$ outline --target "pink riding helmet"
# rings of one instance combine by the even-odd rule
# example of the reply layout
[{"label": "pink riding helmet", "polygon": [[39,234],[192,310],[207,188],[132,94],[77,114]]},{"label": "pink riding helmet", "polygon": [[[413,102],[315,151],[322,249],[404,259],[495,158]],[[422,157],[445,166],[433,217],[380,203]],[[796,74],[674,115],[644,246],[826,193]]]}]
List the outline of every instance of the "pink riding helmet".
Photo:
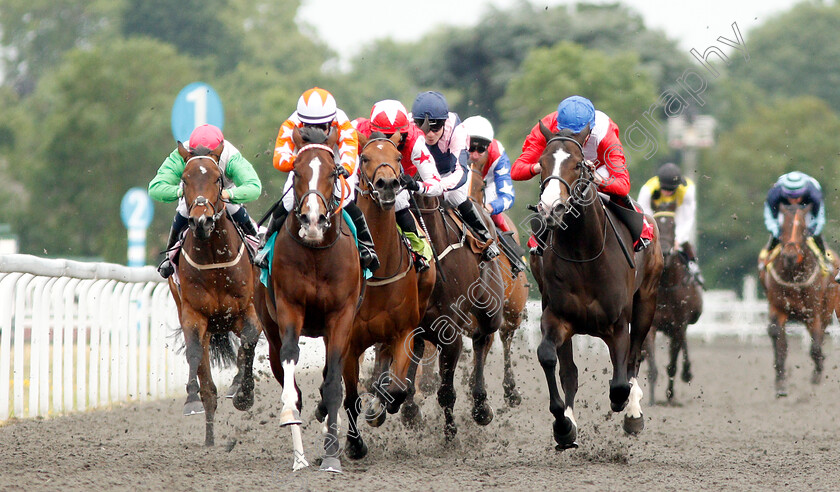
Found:
[{"label": "pink riding helmet", "polygon": [[202,146],[212,150],[217,148],[224,140],[223,134],[219,128],[213,125],[207,124],[198,126],[194,129],[190,136],[188,144],[189,148],[193,151]]}]

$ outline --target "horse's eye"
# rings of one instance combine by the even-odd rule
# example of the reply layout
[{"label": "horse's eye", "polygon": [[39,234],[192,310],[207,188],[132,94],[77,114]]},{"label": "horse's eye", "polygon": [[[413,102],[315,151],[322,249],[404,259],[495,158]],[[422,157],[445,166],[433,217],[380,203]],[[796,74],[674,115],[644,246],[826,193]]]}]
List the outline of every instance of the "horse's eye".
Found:
[{"label": "horse's eye", "polygon": [[399,163],[401,163],[402,158],[401,154],[399,157],[398,155],[396,161]]},{"label": "horse's eye", "polygon": [[361,161],[364,163],[368,163],[370,160],[370,159],[366,154],[365,156],[364,154],[360,156]]}]

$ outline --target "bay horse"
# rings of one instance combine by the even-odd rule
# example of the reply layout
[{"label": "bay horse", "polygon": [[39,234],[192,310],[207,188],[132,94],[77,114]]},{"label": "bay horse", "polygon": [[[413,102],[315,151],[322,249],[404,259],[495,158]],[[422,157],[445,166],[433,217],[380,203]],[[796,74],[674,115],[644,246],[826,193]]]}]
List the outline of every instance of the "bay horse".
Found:
[{"label": "bay horse", "polygon": [[[456,397],[454,382],[455,371],[462,349],[462,333],[471,336],[474,355],[473,371],[470,380],[473,402],[472,417],[480,426],[488,425],[494,418],[492,409],[488,403],[484,377],[486,357],[492,343],[492,334],[500,329],[503,321],[504,281],[497,260],[483,261],[480,253],[473,252],[466,237],[466,228],[441,207],[439,198],[416,195],[416,199],[422,219],[421,223],[427,230],[433,247],[438,254],[436,263],[438,276],[427,309],[414,338],[412,364],[429,365],[438,359],[441,382],[437,393],[439,405],[443,408],[445,421],[444,436],[450,442],[458,432],[453,413]],[[421,339],[435,344],[436,350],[431,356],[425,358]],[[409,394],[403,412],[419,412],[413,400],[413,394]],[[483,213],[489,231],[494,234],[494,229],[487,214]]]},{"label": "bay horse", "polygon": [[223,184],[222,172],[218,165],[220,148],[211,151],[190,153],[179,141],[178,150],[186,165],[182,174],[183,196],[188,206],[188,219],[189,231],[184,238],[181,253],[183,257],[176,267],[180,284],[176,283],[174,276],[169,278],[169,288],[175,301],[185,342],[185,351],[189,369],[184,415],[205,414],[205,446],[214,445],[214,417],[217,406],[217,390],[211,375],[211,360],[231,361],[234,357],[229,331],[238,336],[241,343],[235,358],[238,370],[228,394],[237,410],[248,410],[253,404],[253,362],[255,350],[261,331],[261,325],[255,309],[254,294],[257,272],[248,255],[244,241],[226,210],[221,194]]},{"label": "bay horse", "polygon": [[[526,273],[521,271],[514,274],[510,259],[505,253],[498,257],[499,266],[504,280],[504,298],[503,323],[500,329],[499,333],[503,348],[504,370],[503,388],[506,402],[510,406],[518,406],[521,402],[521,396],[516,387],[515,377],[512,369],[511,352],[511,345],[515,332],[520,326],[526,315],[525,309],[529,291],[529,286]],[[482,169],[486,166],[488,157],[485,152],[482,157],[471,164],[470,191],[470,198],[476,201],[479,209],[484,209],[486,182],[482,174]],[[520,241],[519,233],[514,223],[506,213],[502,212],[499,216],[506,225],[508,230],[512,232],[512,240],[518,245]]]},{"label": "bay horse", "polygon": [[686,335],[688,325],[696,323],[701,315],[703,306],[702,289],[688,269],[686,257],[675,246],[675,220],[676,202],[668,202],[654,208],[653,217],[657,224],[659,232],[659,241],[664,257],[664,265],[657,294],[656,309],[651,328],[645,342],[645,352],[648,359],[649,403],[655,405],[655,388],[658,376],[655,354],[656,350],[655,339],[657,333],[663,333],[670,338],[670,361],[666,369],[668,376],[668,386],[666,390],[666,399],[670,404],[674,399],[674,383],[680,351],[683,355],[683,365],[681,377],[684,382],[690,382],[692,378]]},{"label": "bay horse", "polygon": [[360,357],[368,347],[378,344],[378,360],[381,370],[372,388],[374,396],[367,413],[371,414],[370,422],[384,422],[384,410],[394,414],[414,389],[412,367],[411,360],[413,348],[412,334],[419,325],[435,283],[436,270],[434,265],[419,276],[413,267],[412,254],[398,232],[395,210],[396,197],[400,189],[401,152],[397,149],[401,133],[394,133],[390,139],[383,134],[375,132],[369,138],[359,133],[359,159],[360,187],[357,202],[368,222],[381,264],[377,272],[385,272],[381,277],[372,277],[366,282],[364,298],[354,320],[344,367],[345,398],[344,403],[350,422],[346,451],[349,458],[360,459],[368,453],[356,423],[362,405],[358,390]]},{"label": "bay horse", "polygon": [[274,237],[268,287],[259,286],[256,294],[258,309],[269,345],[269,360],[275,379],[282,385],[280,426],[291,426],[295,449],[293,470],[309,466],[303,453],[300,434],[302,397],[294,375],[300,357],[299,336],[322,337],[327,351],[321,389],[321,411],[326,413],[324,455],[320,470],[341,472],[338,432],[342,391],[341,376],[349,346],[353,320],[359,300],[362,280],[357,247],[341,213],[341,202],[334,199],[334,187],[341,186],[343,198],[350,191],[336,164],[335,148],[339,135],[334,128],[327,134],[316,128],[294,128],[293,139],[298,152],[294,165],[294,208]]},{"label": "bay horse", "polygon": [[810,248],[807,230],[807,217],[813,205],[780,204],[779,212],[782,217],[779,246],[769,253],[765,267],[759,271],[760,281],[765,290],[768,302],[768,333],[773,343],[775,375],[775,389],[777,398],[787,396],[787,386],[785,364],[787,349],[786,323],[789,319],[798,320],[805,324],[812,338],[810,354],[815,366],[810,381],[817,385],[822,379],[824,357],[822,349],[826,326],[829,324],[840,294],[840,287],[833,280],[831,271],[823,268],[815,246]]},{"label": "bay horse", "polygon": [[[663,266],[663,258],[658,241],[652,241],[649,247],[635,254],[633,265],[624,245],[632,250],[633,239],[627,227],[600,198],[595,185],[595,171],[584,159],[582,146],[589,131],[574,135],[568,129],[554,135],[540,122],[540,129],[547,143],[539,161],[541,168],[540,199],[537,209],[543,225],[550,229],[543,256],[531,255],[531,268],[540,290],[542,308],[541,325],[542,339],[536,352],[548,383],[550,410],[554,417],[553,432],[557,450],[577,447],[577,424],[574,417],[574,400],[578,386],[578,371],[573,359],[572,335],[581,334],[601,338],[608,346],[613,369],[609,395],[612,411],[617,412],[627,408],[623,424],[625,432],[635,434],[644,428],[644,419],[641,408],[642,391],[637,380],[643,344],[654,316],[657,287]],[[554,375],[559,362],[560,379],[565,395],[565,403],[561,398]]]}]

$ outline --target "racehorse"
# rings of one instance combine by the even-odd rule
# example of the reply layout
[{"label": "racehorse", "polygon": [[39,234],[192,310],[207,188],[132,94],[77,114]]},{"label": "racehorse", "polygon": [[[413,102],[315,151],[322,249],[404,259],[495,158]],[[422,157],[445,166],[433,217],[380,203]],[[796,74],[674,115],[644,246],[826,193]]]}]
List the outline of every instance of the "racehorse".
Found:
[{"label": "racehorse", "polygon": [[243,239],[226,210],[221,194],[223,184],[217,149],[207,152],[190,153],[179,141],[178,151],[186,163],[182,176],[183,196],[188,206],[189,233],[185,235],[181,252],[183,257],[176,267],[180,284],[176,283],[174,276],[169,278],[169,287],[176,304],[185,343],[185,351],[189,367],[189,374],[184,415],[206,413],[205,446],[214,445],[214,417],[217,406],[217,390],[211,375],[211,356],[214,361],[231,362],[234,357],[229,331],[238,336],[241,342],[236,359],[238,370],[228,394],[237,410],[246,410],[253,405],[253,359],[261,328],[254,304],[254,291],[257,271],[250,261]]},{"label": "racehorse", "polygon": [[334,199],[333,194],[336,184],[342,188],[342,199],[350,191],[335,161],[335,146],[339,136],[334,128],[327,134],[316,128],[293,129],[293,140],[298,151],[294,166],[294,209],[274,236],[272,260],[270,264],[270,280],[267,287],[258,286],[256,299],[269,347],[269,360],[274,377],[282,385],[280,426],[291,426],[295,450],[294,470],[308,466],[303,453],[300,437],[302,398],[294,376],[300,353],[299,336],[323,337],[326,348],[326,360],[319,412],[326,414],[324,456],[320,469],[327,471],[341,471],[338,431],[341,400],[341,375],[349,345],[353,319],[358,304],[362,281],[357,246],[342,217],[341,202]]},{"label": "racehorse", "polygon": [[781,245],[769,254],[765,266],[758,274],[766,292],[769,306],[769,318],[768,333],[773,343],[774,355],[776,397],[787,396],[785,363],[787,352],[786,322],[790,319],[801,321],[805,324],[812,338],[810,353],[814,366],[811,381],[815,385],[821,381],[824,363],[822,348],[826,325],[831,321],[831,314],[837,304],[840,289],[831,277],[832,271],[823,267],[815,246],[810,246],[807,231],[807,218],[811,206],[780,204],[780,213],[783,219],[779,238]]},{"label": "racehorse", "polygon": [[651,406],[655,404],[655,387],[658,375],[655,357],[656,346],[655,339],[657,333],[663,333],[670,338],[670,361],[667,367],[668,381],[666,396],[669,403],[674,401],[674,381],[677,370],[678,357],[681,351],[683,355],[683,368],[681,376],[684,382],[691,382],[692,376],[687,346],[686,333],[687,326],[697,322],[702,312],[702,289],[688,269],[687,260],[675,247],[675,202],[668,202],[655,207],[653,216],[657,223],[659,231],[659,242],[664,255],[664,266],[658,289],[655,316],[645,343],[645,351],[648,361],[649,401]]},{"label": "racehorse", "polygon": [[[505,285],[504,292],[505,299],[503,315],[504,321],[499,333],[502,342],[504,363],[504,375],[503,384],[505,399],[509,406],[517,406],[521,401],[521,396],[516,388],[515,376],[512,369],[511,354],[511,345],[514,334],[526,316],[525,309],[528,296],[529,286],[525,272],[521,271],[514,274],[508,254],[503,254],[498,257],[499,265]],[[470,198],[476,201],[481,209],[485,201],[485,194],[486,182],[482,175],[482,170],[487,163],[487,153],[471,164],[470,191]],[[511,238],[518,246],[519,242],[519,233],[514,223],[506,213],[502,212],[499,216],[512,234]]]},{"label": "racehorse", "polygon": [[[642,346],[654,316],[657,286],[664,264],[658,241],[652,241],[648,248],[631,256],[627,249],[634,242],[629,229],[600,198],[595,187],[595,172],[583,156],[585,134],[575,135],[566,130],[554,135],[541,123],[540,128],[547,143],[539,161],[541,167],[540,200],[537,208],[542,225],[550,229],[543,256],[531,255],[531,266],[541,294],[542,310],[541,324],[542,338],[537,354],[548,384],[551,412],[554,416],[553,433],[558,449],[576,448],[577,427],[573,410],[578,383],[578,371],[573,359],[572,335],[585,334],[601,338],[608,345],[613,369],[609,397],[614,413],[627,408],[623,427],[627,433],[638,433],[645,427],[641,407],[642,391],[636,379],[641,359]],[[559,360],[560,379],[565,395],[565,404],[560,396],[554,375]]]},{"label": "racehorse", "polygon": [[395,133],[390,139],[376,132],[369,137],[359,134],[360,191],[357,202],[368,222],[381,264],[377,272],[386,272],[380,277],[373,277],[367,281],[363,300],[354,321],[343,372],[346,393],[344,403],[350,422],[346,451],[350,459],[360,459],[368,453],[356,423],[361,407],[358,390],[360,357],[369,346],[380,344],[378,352],[380,368],[391,367],[382,371],[373,386],[375,396],[369,405],[370,421],[384,422],[384,410],[395,413],[410,392],[414,391],[413,374],[409,376],[413,346],[411,337],[426,309],[435,281],[435,265],[421,275],[416,275],[410,251],[398,232],[395,210],[396,196],[400,189],[400,152],[397,147],[401,133]]},{"label": "racehorse", "polygon": [[[438,197],[415,196],[422,219],[421,224],[427,231],[436,254],[438,277],[426,312],[416,333],[412,363],[424,365],[431,364],[437,354],[441,382],[437,393],[438,402],[444,411],[444,435],[447,440],[453,440],[457,432],[453,413],[456,396],[454,385],[455,369],[462,350],[462,332],[472,338],[474,357],[473,372],[470,379],[473,402],[472,417],[480,425],[487,425],[493,420],[493,412],[487,401],[484,377],[484,367],[492,340],[492,334],[499,330],[503,321],[504,281],[497,261],[483,261],[480,253],[473,252],[466,234],[466,227],[441,207]],[[424,358],[421,338],[436,345],[436,353],[429,357]],[[410,393],[402,412],[418,411]],[[484,214],[489,230],[494,231],[488,215]]]}]

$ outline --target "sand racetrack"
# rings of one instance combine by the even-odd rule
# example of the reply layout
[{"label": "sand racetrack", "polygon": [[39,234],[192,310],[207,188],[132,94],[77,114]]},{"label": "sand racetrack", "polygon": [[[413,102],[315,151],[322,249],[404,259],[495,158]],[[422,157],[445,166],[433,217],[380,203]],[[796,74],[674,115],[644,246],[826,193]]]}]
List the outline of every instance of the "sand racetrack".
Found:
[{"label": "sand racetrack", "polygon": [[[216,447],[203,447],[203,417],[182,417],[182,397],[42,420],[12,421],[0,428],[0,490],[101,490],[105,489],[230,490],[457,490],[651,490],[837,490],[840,486],[840,355],[829,336],[826,343],[826,375],[821,386],[810,385],[811,360],[798,338],[792,338],[788,364],[790,379],[788,398],[775,399],[770,345],[765,338],[749,344],[725,338],[706,344],[700,339],[690,339],[694,380],[689,386],[679,381],[676,390],[679,406],[647,406],[646,365],[642,367],[646,429],[637,437],[626,436],[621,429],[622,414],[611,414],[607,395],[608,357],[600,348],[576,353],[581,385],[576,403],[580,449],[558,453],[553,446],[544,377],[527,340],[519,336],[516,371],[524,402],[517,408],[507,409],[502,398],[500,351],[494,346],[488,370],[489,399],[497,414],[488,427],[479,427],[470,419],[465,358],[456,379],[459,393],[456,408],[459,430],[455,443],[446,445],[442,436],[442,416],[434,396],[426,396],[421,403],[426,425],[421,431],[408,430],[392,415],[382,428],[361,427],[371,453],[358,463],[343,457],[344,475],[319,472],[317,466],[292,474],[291,435],[275,423],[280,407],[280,385],[264,374],[257,384],[257,401],[250,412],[237,412],[227,400],[221,401],[216,420]],[[311,464],[320,455],[323,440],[312,414],[321,374],[311,371],[300,379],[304,395],[304,445]],[[657,400],[664,400],[664,383],[659,382]],[[659,364],[664,366],[666,356],[660,343]],[[660,366],[660,381],[666,378]]]}]

